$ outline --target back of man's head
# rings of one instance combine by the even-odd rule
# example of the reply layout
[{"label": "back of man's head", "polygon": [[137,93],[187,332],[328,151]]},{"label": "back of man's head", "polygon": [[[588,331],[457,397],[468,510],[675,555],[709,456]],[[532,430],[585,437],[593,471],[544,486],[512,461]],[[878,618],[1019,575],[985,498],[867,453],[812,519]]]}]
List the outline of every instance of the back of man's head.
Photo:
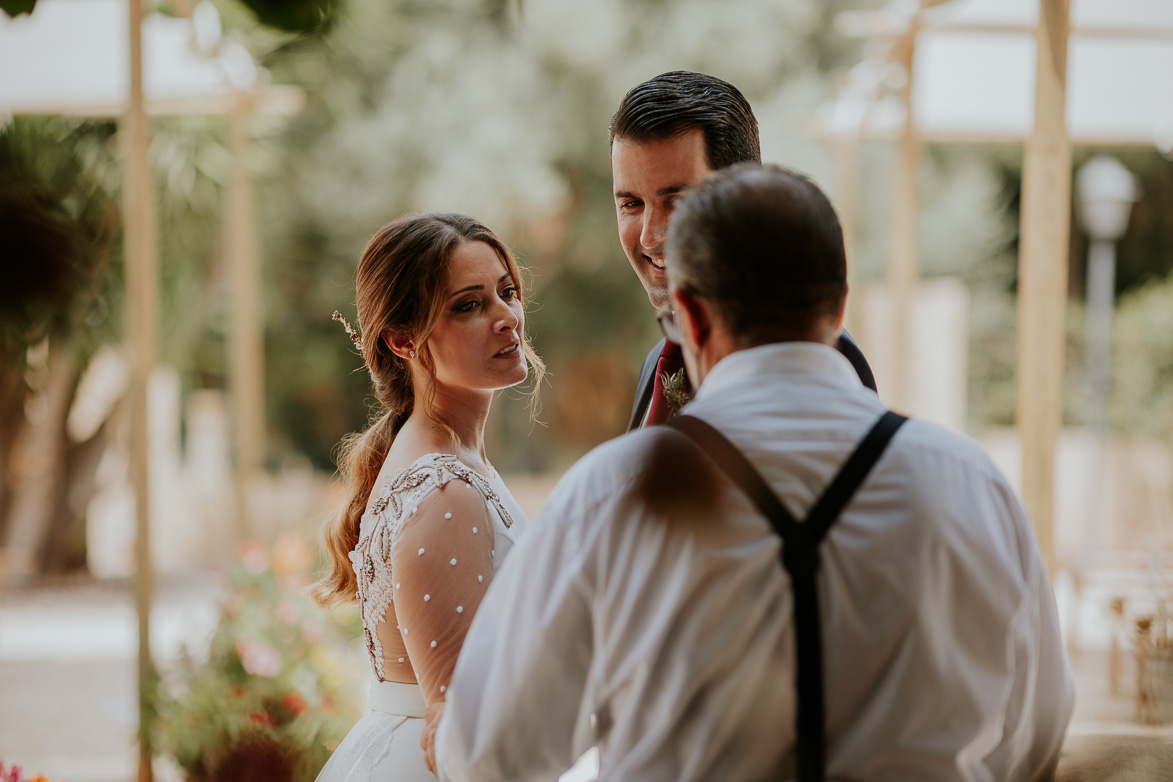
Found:
[{"label": "back of man's head", "polygon": [[743,162],[760,162],[761,156],[757,121],[747,100],[736,87],[716,77],[688,71],[674,71],[661,74],[632,88],[624,97],[609,126],[609,139],[623,138],[639,143],[666,139],[694,129],[703,130],[709,167],[714,170]]},{"label": "back of man's head", "polygon": [[732,334],[747,344],[794,340],[820,340],[837,320],[847,291],[845,254],[841,229],[835,211],[822,191],[806,176],[775,166],[742,165],[713,173],[675,208],[669,227],[666,258],[671,282],[711,302]]}]

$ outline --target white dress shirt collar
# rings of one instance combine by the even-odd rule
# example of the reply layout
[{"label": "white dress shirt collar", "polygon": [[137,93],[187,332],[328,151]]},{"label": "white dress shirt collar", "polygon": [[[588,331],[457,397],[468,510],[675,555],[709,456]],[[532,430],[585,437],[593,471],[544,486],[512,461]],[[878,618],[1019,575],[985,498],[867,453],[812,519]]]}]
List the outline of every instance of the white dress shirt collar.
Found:
[{"label": "white dress shirt collar", "polygon": [[710,370],[695,394],[695,399],[699,401],[728,389],[741,386],[757,377],[776,374],[815,375],[850,389],[863,387],[851,363],[834,348],[822,343],[795,341],[768,344],[736,351],[719,360]]}]

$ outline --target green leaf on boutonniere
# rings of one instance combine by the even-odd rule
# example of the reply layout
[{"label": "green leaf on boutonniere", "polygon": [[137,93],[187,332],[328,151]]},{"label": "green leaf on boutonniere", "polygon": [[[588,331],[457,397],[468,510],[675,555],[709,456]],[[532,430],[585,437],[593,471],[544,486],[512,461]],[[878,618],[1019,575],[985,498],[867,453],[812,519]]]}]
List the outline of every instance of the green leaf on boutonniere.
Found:
[{"label": "green leaf on boutonniere", "polygon": [[670,376],[665,372],[660,376],[663,386],[664,397],[670,411],[675,414],[693,398],[692,390],[684,369],[680,369],[674,374]]}]

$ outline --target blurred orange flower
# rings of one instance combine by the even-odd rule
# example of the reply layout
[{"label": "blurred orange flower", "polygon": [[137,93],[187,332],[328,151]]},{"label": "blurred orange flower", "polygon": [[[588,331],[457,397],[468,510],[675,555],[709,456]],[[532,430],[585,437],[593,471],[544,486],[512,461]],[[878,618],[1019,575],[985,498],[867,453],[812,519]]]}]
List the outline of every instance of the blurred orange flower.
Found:
[{"label": "blurred orange flower", "polygon": [[307,705],[305,700],[298,694],[294,692],[290,692],[283,696],[280,702],[283,707],[291,712],[295,716],[300,714],[305,710]]},{"label": "blurred orange flower", "polygon": [[302,585],[308,582],[309,573],[313,563],[313,553],[308,543],[299,536],[287,534],[279,537],[273,548],[273,569],[278,578],[288,585]]}]

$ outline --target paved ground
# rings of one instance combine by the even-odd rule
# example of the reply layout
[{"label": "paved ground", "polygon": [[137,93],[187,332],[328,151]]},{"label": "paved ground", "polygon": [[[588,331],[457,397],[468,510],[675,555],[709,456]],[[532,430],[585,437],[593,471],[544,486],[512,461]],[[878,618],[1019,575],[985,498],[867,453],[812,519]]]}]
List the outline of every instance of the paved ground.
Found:
[{"label": "paved ground", "polygon": [[[8,593],[0,596],[0,760],[21,764],[26,770],[71,782],[124,782],[135,778],[137,766],[137,701],[136,624],[133,600],[127,585],[81,582],[66,586]],[[155,658],[161,662],[175,659],[182,642],[197,648],[206,643],[216,623],[216,591],[207,579],[162,581],[152,615]],[[160,778],[176,777],[162,763]]]},{"label": "paved ground", "polygon": [[[69,782],[128,782],[134,778],[137,760],[134,738],[137,722],[136,710],[135,625],[132,599],[126,585],[86,583],[0,595],[0,759]],[[1102,780],[1173,780],[1173,725],[1144,729],[1136,724],[1135,671],[1127,662],[1122,671],[1122,694],[1109,693],[1106,653],[1083,653],[1074,660],[1078,685],[1078,704],[1061,769],[1063,782]],[[163,662],[175,658],[181,642],[197,647],[208,638],[215,624],[217,591],[206,579],[161,582],[154,614],[156,658]],[[177,779],[173,769],[159,763],[157,779]],[[1159,712],[1173,724],[1173,702]]]}]

